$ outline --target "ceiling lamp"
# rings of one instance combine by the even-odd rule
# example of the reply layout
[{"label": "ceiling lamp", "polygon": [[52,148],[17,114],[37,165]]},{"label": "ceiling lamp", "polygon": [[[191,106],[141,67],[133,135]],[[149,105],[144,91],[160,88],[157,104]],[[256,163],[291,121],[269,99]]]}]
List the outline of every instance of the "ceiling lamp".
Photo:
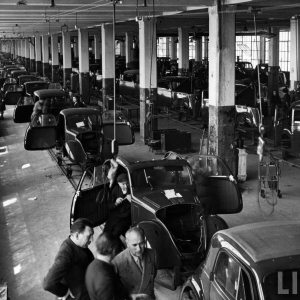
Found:
[{"label": "ceiling lamp", "polygon": [[271,32],[271,29],[270,26],[268,32],[264,33],[261,34],[261,38],[262,37],[269,39],[273,38],[277,36],[277,34]]}]

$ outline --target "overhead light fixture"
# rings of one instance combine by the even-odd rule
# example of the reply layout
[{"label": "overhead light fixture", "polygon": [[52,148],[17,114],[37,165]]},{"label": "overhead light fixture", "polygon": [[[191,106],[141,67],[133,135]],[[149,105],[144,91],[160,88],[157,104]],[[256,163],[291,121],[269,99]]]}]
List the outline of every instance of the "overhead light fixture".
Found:
[{"label": "overhead light fixture", "polygon": [[61,32],[68,32],[68,26],[65,24],[61,26]]},{"label": "overhead light fixture", "polygon": [[277,34],[271,32],[271,29],[270,26],[268,32],[264,33],[261,34],[262,37],[269,39],[273,38],[277,36]]},{"label": "overhead light fixture", "polygon": [[21,0],[19,1],[15,4],[19,5],[23,6],[21,5],[27,5],[27,1],[25,0]]}]

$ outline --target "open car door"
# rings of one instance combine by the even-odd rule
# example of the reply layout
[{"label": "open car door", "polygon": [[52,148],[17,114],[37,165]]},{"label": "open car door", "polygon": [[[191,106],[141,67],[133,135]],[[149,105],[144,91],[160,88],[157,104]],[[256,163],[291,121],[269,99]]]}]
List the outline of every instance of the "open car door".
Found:
[{"label": "open car door", "polygon": [[36,115],[29,125],[25,133],[24,142],[24,148],[29,151],[40,150],[44,150],[54,148],[56,145],[56,129],[57,129],[55,116],[48,114],[43,114],[41,115]]},{"label": "open car door", "polygon": [[70,216],[70,226],[79,218],[86,218],[92,221],[95,227],[100,225],[104,223],[108,216],[109,210],[108,212],[109,189],[108,191],[109,182],[107,182],[106,176],[102,165],[95,165],[97,166],[92,166],[86,169],[82,176],[80,180],[72,201]]},{"label": "open car door", "polygon": [[[130,145],[134,143],[135,141],[135,137],[131,124],[127,124],[123,123],[125,124],[116,124],[116,139],[118,143],[119,146],[126,145]],[[103,134],[106,139],[110,139],[113,140],[114,138],[114,124],[104,124],[103,127]]]},{"label": "open car door", "polygon": [[18,102],[14,109],[13,117],[13,121],[16,123],[28,123],[31,121],[31,117],[33,110],[34,105],[33,100],[31,97],[21,97]]},{"label": "open car door", "polygon": [[[225,163],[220,157],[212,155],[191,155],[186,158],[195,172],[201,176],[205,177],[205,186],[197,188],[201,189],[208,189],[208,201],[207,206],[208,210],[208,214],[231,214],[240,212],[242,210],[243,206],[241,191],[237,182],[230,170]],[[201,184],[201,180],[200,183],[195,180],[195,184]]]},{"label": "open car door", "polygon": [[148,221],[139,222],[138,227],[142,228],[147,238],[147,243],[149,243],[151,247],[156,250],[157,267],[158,271],[158,276],[156,276],[156,281],[161,285],[169,289],[174,290],[180,283],[180,277],[181,255],[174,243],[168,230],[163,224],[157,221],[150,220]]}]

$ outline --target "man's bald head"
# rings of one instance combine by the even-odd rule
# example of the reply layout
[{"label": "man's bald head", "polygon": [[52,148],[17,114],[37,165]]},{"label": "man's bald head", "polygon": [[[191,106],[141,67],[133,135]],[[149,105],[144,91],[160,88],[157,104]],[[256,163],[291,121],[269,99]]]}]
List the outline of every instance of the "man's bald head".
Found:
[{"label": "man's bald head", "polygon": [[127,231],[125,236],[126,238],[126,243],[129,250],[132,255],[136,256],[141,257],[144,251],[145,247],[145,237],[144,233],[142,229],[138,227],[132,227]]}]

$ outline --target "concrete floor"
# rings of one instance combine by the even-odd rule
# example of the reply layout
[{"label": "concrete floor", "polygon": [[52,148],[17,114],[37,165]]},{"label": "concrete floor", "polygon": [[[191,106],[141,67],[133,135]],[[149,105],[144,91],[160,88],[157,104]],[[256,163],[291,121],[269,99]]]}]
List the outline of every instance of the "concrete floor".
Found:
[{"label": "concrete floor", "polygon": [[[33,152],[25,151],[23,145],[24,135],[28,124],[15,124],[12,120],[13,107],[8,105],[4,120],[0,120],[0,232],[1,236],[0,245],[0,282],[7,282],[9,295],[12,300],[27,300],[54,299],[53,295],[42,290],[42,280],[52,263],[61,243],[69,235],[69,216],[71,201],[74,193],[74,189],[50,157],[47,151],[37,151]],[[258,156],[250,153],[247,158],[247,179],[241,186],[243,193],[244,209],[240,214],[223,216],[229,226],[233,226],[248,223],[272,220],[299,220],[300,206],[300,170],[285,163],[280,163],[281,173],[280,186],[283,196],[275,206],[267,205],[266,200],[258,197],[259,183],[257,175],[258,165]],[[135,145],[121,147],[120,154],[125,156],[129,159],[142,160],[146,158],[161,158],[162,154],[153,153],[141,142],[137,132]],[[157,299],[178,299],[179,289],[172,292],[157,286],[156,291]],[[201,137],[199,132],[186,127],[180,129],[192,131],[192,148],[198,153]],[[96,229],[95,239],[101,230]],[[175,124],[167,124],[173,127],[183,125]],[[92,244],[90,249],[94,250]]]}]

